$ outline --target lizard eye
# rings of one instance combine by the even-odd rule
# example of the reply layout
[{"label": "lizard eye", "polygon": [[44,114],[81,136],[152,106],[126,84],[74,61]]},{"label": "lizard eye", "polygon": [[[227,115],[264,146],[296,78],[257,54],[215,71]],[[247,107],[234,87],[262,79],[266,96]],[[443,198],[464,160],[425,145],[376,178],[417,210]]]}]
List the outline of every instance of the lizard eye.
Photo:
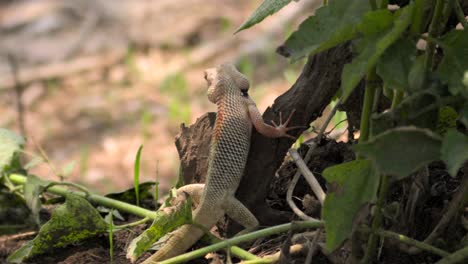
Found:
[{"label": "lizard eye", "polygon": [[241,90],[241,92],[242,96],[246,97],[250,96],[248,94],[248,90]]}]

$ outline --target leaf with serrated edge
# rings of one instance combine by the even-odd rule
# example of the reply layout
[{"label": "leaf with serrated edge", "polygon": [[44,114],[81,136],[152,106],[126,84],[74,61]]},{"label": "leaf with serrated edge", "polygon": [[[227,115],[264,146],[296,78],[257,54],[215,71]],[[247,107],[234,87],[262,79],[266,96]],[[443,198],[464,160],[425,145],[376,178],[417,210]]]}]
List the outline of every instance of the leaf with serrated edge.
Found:
[{"label": "leaf with serrated edge", "polygon": [[262,3],[244,23],[237,29],[235,33],[247,29],[260,22],[267,17],[271,15],[272,15],[280,10],[291,2],[291,0],[264,0]]},{"label": "leaf with serrated edge", "polygon": [[133,263],[158,240],[165,235],[180,226],[191,222],[192,217],[191,210],[191,200],[189,197],[187,200],[176,205],[174,209],[171,213],[167,213],[163,211],[157,211],[158,215],[153,222],[152,225],[136,238],[132,240],[127,250],[127,257]]},{"label": "leaf with serrated edge", "polygon": [[376,35],[369,36],[364,39],[365,46],[362,52],[350,63],[345,65],[342,74],[342,83],[341,87],[342,91],[342,100],[344,103],[356,86],[370,69],[375,66],[378,60],[389,46],[390,46],[396,41],[397,41],[409,25],[411,21],[413,10],[413,4],[411,3],[402,9],[400,16],[395,21],[392,28],[386,32],[382,32]]},{"label": "leaf with serrated edge", "polygon": [[407,127],[400,127],[389,130],[374,137],[366,143],[361,143],[352,147],[356,152],[372,160],[380,173],[395,176],[399,179],[409,176],[412,173],[431,162],[440,159],[440,154],[441,140],[439,136],[428,129],[422,129],[412,126]]},{"label": "leaf with serrated edge", "polygon": [[452,177],[456,176],[459,169],[468,158],[468,136],[463,134],[459,132],[454,129],[450,129],[445,135],[442,143],[441,154],[442,159],[447,165],[447,169],[449,173]]},{"label": "leaf with serrated edge", "polygon": [[325,222],[326,238],[326,244],[327,250],[332,251],[341,245],[344,240],[349,237],[353,229],[353,224],[356,216],[362,207],[367,203],[375,199],[380,179],[375,170],[372,166],[372,162],[368,160],[357,160],[329,167],[323,171],[323,175],[326,179],[329,187],[329,191],[323,205],[322,216]]},{"label": "leaf with serrated edge", "polygon": [[468,68],[468,28],[463,30],[453,30],[443,37],[441,44],[441,46],[444,52],[444,57],[437,70],[440,75],[441,79],[449,85],[449,89],[452,94],[456,95],[460,93],[468,97],[468,87],[463,84],[464,75]]},{"label": "leaf with serrated edge", "polygon": [[357,27],[361,23],[363,14],[371,9],[367,0],[337,0],[330,1],[328,5],[320,8],[316,10],[315,15],[308,18],[300,25],[298,30],[292,34],[282,46],[278,49],[278,53],[284,56],[289,57],[294,61],[308,55],[311,55],[335,46],[352,39],[357,35],[358,31]]},{"label": "leaf with serrated edge", "polygon": [[65,203],[55,209],[50,220],[40,228],[38,235],[33,240],[29,241],[20,248],[14,252],[8,257],[7,261],[13,263],[22,263],[27,259],[39,254],[48,252],[54,248],[62,248],[68,245],[79,242],[85,239],[107,231],[107,225],[94,207],[85,199],[76,195],[68,194]]},{"label": "leaf with serrated edge", "polygon": [[14,158],[17,153],[21,150],[25,142],[23,138],[11,131],[6,129],[0,128],[0,173],[4,171],[10,164]]}]

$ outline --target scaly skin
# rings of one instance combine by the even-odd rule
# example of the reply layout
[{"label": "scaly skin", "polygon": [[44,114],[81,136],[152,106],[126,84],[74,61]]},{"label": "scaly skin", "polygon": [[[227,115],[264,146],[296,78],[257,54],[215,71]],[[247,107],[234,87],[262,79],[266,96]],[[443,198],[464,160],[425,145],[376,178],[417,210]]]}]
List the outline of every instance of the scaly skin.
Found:
[{"label": "scaly skin", "polygon": [[[193,221],[209,229],[226,214],[232,219],[246,228],[252,229],[259,225],[254,215],[234,196],[243,174],[249,151],[252,125],[262,134],[269,137],[285,137],[294,138],[286,133],[296,127],[287,127],[292,114],[284,124],[275,125],[271,126],[265,123],[255,104],[248,95],[249,82],[244,75],[237,71],[233,65],[224,64],[219,67],[205,70],[205,78],[208,83],[208,99],[217,105],[218,110],[211,144],[207,179],[205,184],[193,184],[184,186],[179,189],[177,193],[186,192],[191,196],[195,203],[200,202],[193,214]],[[204,235],[202,230],[192,225],[185,225],[175,231],[163,247],[143,263],[154,263],[183,253]]]}]

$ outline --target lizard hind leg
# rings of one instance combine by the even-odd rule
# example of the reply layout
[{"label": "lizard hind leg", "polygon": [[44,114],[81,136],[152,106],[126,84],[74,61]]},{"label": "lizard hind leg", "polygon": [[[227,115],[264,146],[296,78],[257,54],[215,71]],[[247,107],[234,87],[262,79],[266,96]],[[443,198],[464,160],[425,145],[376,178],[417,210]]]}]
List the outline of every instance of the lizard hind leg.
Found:
[{"label": "lizard hind leg", "polygon": [[224,206],[225,213],[232,219],[243,226],[246,229],[242,232],[248,231],[247,232],[255,230],[259,225],[259,223],[255,216],[250,212],[251,211],[237,199],[232,196],[227,198]]}]

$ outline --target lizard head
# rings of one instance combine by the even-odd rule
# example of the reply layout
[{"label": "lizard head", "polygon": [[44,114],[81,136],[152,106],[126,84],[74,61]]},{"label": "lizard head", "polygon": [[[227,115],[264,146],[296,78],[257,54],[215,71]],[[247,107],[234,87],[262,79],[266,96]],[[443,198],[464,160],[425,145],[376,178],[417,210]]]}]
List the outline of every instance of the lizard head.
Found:
[{"label": "lizard head", "polygon": [[205,78],[207,82],[208,86],[208,98],[211,102],[215,103],[222,98],[225,94],[232,94],[247,95],[249,87],[249,82],[245,76],[236,69],[234,65],[226,63],[214,68],[212,68],[205,70]]}]

